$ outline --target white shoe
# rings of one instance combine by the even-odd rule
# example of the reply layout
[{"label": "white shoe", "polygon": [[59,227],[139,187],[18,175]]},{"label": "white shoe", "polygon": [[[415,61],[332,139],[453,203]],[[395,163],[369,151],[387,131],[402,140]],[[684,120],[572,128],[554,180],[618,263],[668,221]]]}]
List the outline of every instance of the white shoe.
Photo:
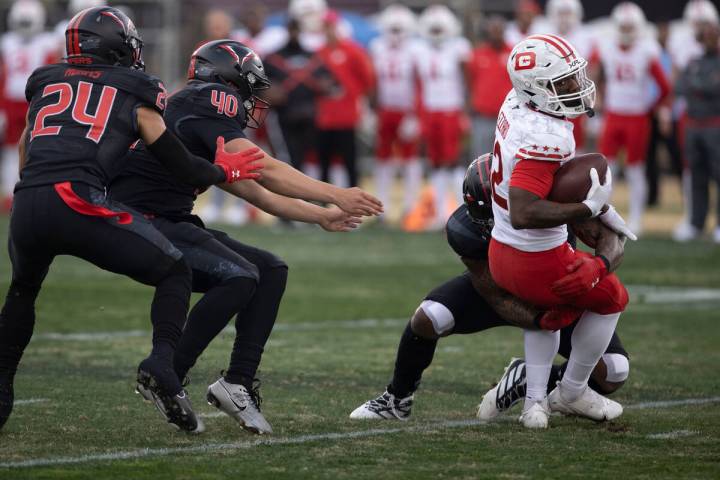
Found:
[{"label": "white shoe", "polygon": [[207,392],[207,400],[209,404],[214,406],[236,420],[244,429],[257,434],[267,434],[272,433],[272,429],[270,425],[261,413],[260,408],[261,399],[258,391],[259,385],[255,386],[249,390],[243,385],[233,384],[226,381],[222,377],[209,386]]},{"label": "white shoe", "polygon": [[683,222],[677,226],[673,233],[673,239],[677,242],[682,242],[682,243],[697,239],[701,233],[697,228],[692,225],[688,223]]},{"label": "white shoe", "polygon": [[205,223],[216,223],[220,220],[221,210],[211,202],[200,210],[199,215]]},{"label": "white shoe", "polygon": [[602,421],[615,419],[623,413],[623,409],[622,405],[599,394],[587,386],[581,395],[573,401],[568,401],[563,397],[562,386],[561,382],[548,396],[548,401],[550,408],[553,412],[558,412],[567,415],[581,416],[596,421]]},{"label": "white shoe", "polygon": [[516,404],[525,397],[526,389],[526,382],[525,363],[523,359],[516,358],[512,358],[498,382],[497,385],[487,392],[483,397],[477,411],[477,418],[485,421],[490,420],[496,417],[501,413],[506,411]]},{"label": "white shoe", "polygon": [[713,242],[717,244],[720,244],[720,226],[718,227],[716,227],[713,232]]},{"label": "white shoe", "polygon": [[414,397],[412,394],[404,398],[397,398],[386,390],[383,394],[376,398],[368,401],[354,410],[350,415],[350,419],[369,419],[378,420],[382,419],[386,420],[391,419],[404,420],[408,420],[411,413],[411,409]]},{"label": "white shoe", "polygon": [[544,399],[543,401],[531,403],[531,406],[523,411],[519,418],[520,423],[522,423],[524,427],[532,429],[544,429],[548,428],[550,414],[550,410],[548,406],[548,400]]}]

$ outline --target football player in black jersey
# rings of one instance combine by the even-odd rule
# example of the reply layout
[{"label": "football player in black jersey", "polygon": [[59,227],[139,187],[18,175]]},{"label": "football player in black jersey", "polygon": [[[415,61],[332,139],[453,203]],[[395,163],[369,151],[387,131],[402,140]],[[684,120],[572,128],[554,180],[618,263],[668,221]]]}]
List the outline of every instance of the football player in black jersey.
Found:
[{"label": "football player in black jersey", "polygon": [[[183,254],[193,273],[193,289],[206,294],[192,309],[175,357],[175,369],[180,378],[184,377],[211,341],[235,315],[236,336],[227,372],[208,388],[207,400],[233,418],[244,428],[255,433],[271,433],[271,427],[260,411],[260,399],[255,376],[264,348],[274,324],[287,279],[287,265],[272,253],[237,242],[221,231],[206,228],[200,218],[191,214],[198,190],[188,183],[171,178],[162,163],[151,149],[139,144],[128,154],[125,171],[112,183],[110,190],[114,198],[145,214],[152,222]],[[244,128],[259,126],[265,105],[257,94],[270,86],[262,62],[252,50],[236,41],[218,40],[203,44],[191,57],[187,85],[170,97],[164,117],[169,129],[180,138],[189,150],[211,162],[216,136],[224,137],[229,151],[258,150],[244,135]],[[220,187],[270,213],[289,219],[319,224],[328,231],[343,231],[353,228],[361,221],[358,216],[381,213],[381,203],[358,188],[343,189],[311,179],[288,165],[265,155],[262,178],[255,182],[242,182]],[[319,207],[304,200],[336,204],[330,208]]]},{"label": "football player in black jersey", "polygon": [[131,20],[116,8],[98,7],[81,11],[69,22],[66,32],[67,62],[38,68],[27,81],[26,94],[30,107],[20,149],[21,179],[16,187],[9,232],[9,249],[13,274],[7,298],[0,314],[0,428],[7,420],[13,407],[13,381],[21,356],[31,337],[35,319],[34,303],[53,259],[58,255],[73,255],[108,270],[156,287],[151,312],[153,328],[153,352],[138,366],[138,381],[151,392],[167,421],[184,430],[197,433],[203,430],[173,368],[173,357],[187,313],[191,284],[189,267],[182,260],[182,253],[140,214],[106,196],[105,189],[119,170],[128,147],[140,137],[167,167],[168,178],[174,175],[202,189],[214,184],[258,177],[257,154],[230,154],[218,147],[214,165],[192,155],[166,127],[161,114],[165,107],[166,93],[161,81],[144,73],[141,56],[142,42]]},{"label": "football player in black jersey", "polygon": [[[432,290],[421,303],[403,332],[398,349],[393,377],[383,394],[362,404],[349,415],[353,419],[409,419],[415,392],[419,385],[423,371],[430,366],[439,338],[449,335],[475,333],[499,326],[513,326],[554,330],[562,327],[559,353],[567,359],[571,348],[570,340],[573,328],[581,312],[566,310],[543,312],[521,301],[498,287],[493,281],[488,268],[487,255],[493,221],[491,204],[490,153],[472,162],[466,173],[463,189],[465,203],[456,210],[447,222],[446,230],[448,242],[467,267],[467,271]],[[512,359],[497,385],[485,394],[477,413],[479,419],[488,420],[518,403],[525,395],[525,367],[523,359]],[[628,355],[616,333],[591,377],[590,386],[602,394],[612,393],[623,384],[629,373]],[[623,252],[623,241],[617,234],[601,226],[598,221],[591,220],[573,226],[574,232],[586,243],[595,248],[596,255],[602,255],[613,270],[619,266]],[[561,377],[566,364],[553,366],[548,392]]]}]

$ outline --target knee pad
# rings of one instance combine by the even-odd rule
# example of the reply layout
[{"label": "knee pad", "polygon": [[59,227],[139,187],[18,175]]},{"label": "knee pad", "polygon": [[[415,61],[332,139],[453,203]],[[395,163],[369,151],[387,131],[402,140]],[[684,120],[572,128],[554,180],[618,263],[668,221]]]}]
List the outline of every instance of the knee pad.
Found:
[{"label": "knee pad", "polygon": [[432,323],[433,329],[437,335],[443,335],[451,331],[455,325],[454,317],[451,311],[444,305],[438,302],[430,300],[424,300],[419,307],[426,315]]},{"label": "knee pad", "polygon": [[615,353],[608,353],[603,354],[602,358],[606,366],[607,373],[606,377],[606,381],[616,383],[623,382],[629,377],[629,361],[627,357],[621,354]]}]

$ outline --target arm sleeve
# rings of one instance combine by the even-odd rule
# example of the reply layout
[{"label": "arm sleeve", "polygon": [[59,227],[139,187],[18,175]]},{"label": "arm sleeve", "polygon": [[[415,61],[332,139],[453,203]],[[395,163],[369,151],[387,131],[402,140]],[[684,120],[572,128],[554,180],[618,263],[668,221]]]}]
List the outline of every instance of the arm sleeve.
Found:
[{"label": "arm sleeve", "polygon": [[224,171],[217,166],[199,157],[192,155],[185,147],[179,139],[168,130],[163,133],[154,143],[147,145],[148,150],[178,179],[192,186],[203,189],[215,184],[224,182],[226,178]]},{"label": "arm sleeve", "polygon": [[555,173],[560,167],[560,162],[552,162],[533,160],[522,160],[516,164],[511,175],[510,182],[510,187],[514,187],[523,189],[532,193],[543,199],[547,197],[552,187]]},{"label": "arm sleeve", "polygon": [[656,107],[664,102],[668,97],[671,90],[669,82],[658,59],[656,58],[650,62],[649,70],[659,89],[659,94],[654,107]]}]

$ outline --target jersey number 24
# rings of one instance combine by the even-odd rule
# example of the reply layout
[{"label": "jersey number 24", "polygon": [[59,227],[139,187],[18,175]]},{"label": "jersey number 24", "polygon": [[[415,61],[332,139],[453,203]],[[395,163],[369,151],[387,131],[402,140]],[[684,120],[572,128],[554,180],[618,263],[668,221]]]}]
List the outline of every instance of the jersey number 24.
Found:
[{"label": "jersey number 24", "polygon": [[109,86],[103,86],[95,113],[89,113],[88,110],[93,84],[86,82],[78,82],[76,96],[70,83],[59,83],[47,85],[43,91],[42,98],[58,94],[57,102],[42,107],[37,114],[30,136],[31,140],[39,136],[58,135],[63,128],[59,125],[46,127],[45,123],[48,118],[59,115],[72,107],[72,117],[75,122],[90,127],[85,137],[95,142],[99,143],[105,131],[116,96],[117,89]]}]

